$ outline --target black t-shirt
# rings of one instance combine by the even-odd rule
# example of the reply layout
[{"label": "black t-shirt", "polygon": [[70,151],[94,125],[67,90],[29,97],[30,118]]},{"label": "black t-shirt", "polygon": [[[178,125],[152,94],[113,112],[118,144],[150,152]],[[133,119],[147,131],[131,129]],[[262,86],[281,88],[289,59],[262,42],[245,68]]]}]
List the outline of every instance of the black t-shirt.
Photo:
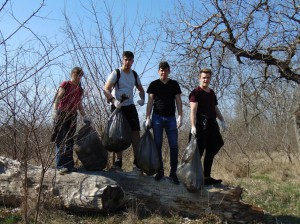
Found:
[{"label": "black t-shirt", "polygon": [[216,118],[216,113],[215,106],[218,105],[217,98],[213,90],[211,90],[211,88],[209,93],[204,91],[199,85],[198,87],[191,92],[189,96],[189,101],[192,102],[198,102],[197,117],[198,120],[201,115],[204,115],[214,119]]},{"label": "black t-shirt", "polygon": [[175,99],[177,94],[181,94],[182,93],[179,85],[177,81],[171,79],[170,78],[168,82],[164,84],[160,79],[159,79],[150,83],[149,88],[148,86],[147,93],[150,94],[154,94],[154,102],[153,113],[157,114],[161,116],[175,116]]}]

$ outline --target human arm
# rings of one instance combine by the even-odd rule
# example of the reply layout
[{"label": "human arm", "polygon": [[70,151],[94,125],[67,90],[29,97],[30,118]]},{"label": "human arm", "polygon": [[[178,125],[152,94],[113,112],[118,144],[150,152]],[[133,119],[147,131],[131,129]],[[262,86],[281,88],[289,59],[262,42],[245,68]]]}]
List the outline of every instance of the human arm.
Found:
[{"label": "human arm", "polygon": [[145,98],[145,92],[142,85],[140,83],[137,88],[139,92],[139,95],[140,99],[136,102],[141,106],[145,105],[144,104]]},{"label": "human arm", "polygon": [[58,106],[65,93],[65,89],[63,87],[59,87],[58,91],[53,103],[53,110],[58,110]]},{"label": "human arm", "polygon": [[177,122],[177,128],[180,128],[182,124],[182,105],[181,94],[177,94],[175,98],[178,115]]},{"label": "human arm", "polygon": [[191,130],[191,134],[196,135],[196,115],[198,107],[198,102],[190,102],[190,107],[191,109],[190,114]]},{"label": "human arm", "polygon": [[150,116],[151,116],[153,106],[154,100],[154,94],[148,94],[148,101],[146,111],[146,126],[150,126],[151,122]]},{"label": "human arm", "polygon": [[55,120],[56,120],[56,119],[58,115],[58,106],[65,93],[65,89],[63,87],[59,87],[58,91],[55,97],[53,104],[52,115],[52,119]]},{"label": "human arm", "polygon": [[114,83],[107,81],[103,89],[103,92],[109,103],[110,101],[116,108],[120,108],[121,107],[121,103],[116,99],[115,98],[111,93],[111,91],[114,85]]}]

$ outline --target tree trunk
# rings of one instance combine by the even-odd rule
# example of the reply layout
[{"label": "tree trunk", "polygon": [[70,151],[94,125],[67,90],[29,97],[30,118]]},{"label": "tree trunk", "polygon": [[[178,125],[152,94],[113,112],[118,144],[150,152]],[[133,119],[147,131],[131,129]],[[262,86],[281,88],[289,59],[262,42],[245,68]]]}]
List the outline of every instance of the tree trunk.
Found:
[{"label": "tree trunk", "polygon": [[299,104],[296,110],[294,115],[295,123],[295,130],[298,146],[298,151],[300,154],[300,104]]},{"label": "tree trunk", "polygon": [[[192,217],[197,217],[204,213],[213,213],[226,220],[231,221],[237,221],[240,223],[248,223],[254,220],[261,220],[263,217],[263,211],[241,201],[242,188],[238,187],[231,187],[222,185],[218,187],[207,187],[195,193],[188,192],[182,184],[178,185],[171,183],[170,178],[164,177],[161,181],[157,182],[152,177],[132,173],[108,171],[81,171],[63,175],[56,174],[54,169],[50,169],[46,172],[43,187],[43,202],[51,206],[55,205],[65,209],[84,211],[104,211],[136,205],[139,210],[155,212],[156,211],[166,214],[172,214],[177,213],[181,215]],[[22,188],[21,184],[22,173],[19,162],[2,157],[0,157],[0,176],[1,188],[0,195],[2,204],[17,206],[22,202]],[[29,191],[33,196],[39,190],[38,181],[41,172],[40,168],[33,166],[28,166],[29,187]]]}]

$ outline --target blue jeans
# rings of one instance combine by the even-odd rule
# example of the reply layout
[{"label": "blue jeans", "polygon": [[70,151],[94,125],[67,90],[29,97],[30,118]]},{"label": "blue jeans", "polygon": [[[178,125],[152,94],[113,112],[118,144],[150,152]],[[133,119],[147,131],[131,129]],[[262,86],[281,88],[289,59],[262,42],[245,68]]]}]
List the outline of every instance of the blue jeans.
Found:
[{"label": "blue jeans", "polygon": [[160,165],[159,173],[164,173],[162,157],[162,147],[163,135],[163,131],[164,129],[167,136],[168,141],[170,150],[170,165],[171,169],[170,173],[172,174],[176,174],[178,162],[178,132],[176,120],[175,116],[166,116],[168,117],[158,115],[153,113],[152,118],[152,124],[154,139],[158,152],[159,155]]},{"label": "blue jeans", "polygon": [[76,114],[72,114],[60,113],[59,116],[58,120],[55,126],[57,132],[55,141],[56,145],[55,149],[56,153],[56,165],[57,169],[63,168],[67,168],[70,169],[74,168],[73,152],[74,140],[73,138],[76,130],[77,116]]}]

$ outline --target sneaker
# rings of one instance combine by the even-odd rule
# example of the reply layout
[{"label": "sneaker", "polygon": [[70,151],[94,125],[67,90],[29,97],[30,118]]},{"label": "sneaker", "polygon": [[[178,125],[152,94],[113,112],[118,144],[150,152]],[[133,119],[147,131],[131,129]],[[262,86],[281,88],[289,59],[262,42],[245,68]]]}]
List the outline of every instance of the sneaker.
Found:
[{"label": "sneaker", "polygon": [[217,185],[222,183],[222,180],[220,179],[215,179],[211,177],[206,178],[204,180],[204,184],[207,185]]},{"label": "sneaker", "polygon": [[136,174],[134,175],[142,176],[143,175],[143,171],[137,167],[135,167],[137,166],[133,167],[132,173]]},{"label": "sneaker", "polygon": [[173,183],[178,185],[180,183],[176,174],[175,172],[174,174],[170,174],[170,176],[169,176],[173,182]]},{"label": "sneaker", "polygon": [[78,169],[74,167],[70,168],[60,168],[58,171],[60,175],[68,174],[74,172],[76,172]]},{"label": "sneaker", "polygon": [[68,174],[69,173],[69,169],[67,168],[60,168],[59,170],[58,168],[58,173],[61,175]]},{"label": "sneaker", "polygon": [[159,181],[163,178],[164,174],[160,172],[158,172],[154,178],[156,181]]},{"label": "sneaker", "polygon": [[122,169],[122,161],[123,160],[119,159],[117,160],[116,160],[112,168],[117,169]]}]

